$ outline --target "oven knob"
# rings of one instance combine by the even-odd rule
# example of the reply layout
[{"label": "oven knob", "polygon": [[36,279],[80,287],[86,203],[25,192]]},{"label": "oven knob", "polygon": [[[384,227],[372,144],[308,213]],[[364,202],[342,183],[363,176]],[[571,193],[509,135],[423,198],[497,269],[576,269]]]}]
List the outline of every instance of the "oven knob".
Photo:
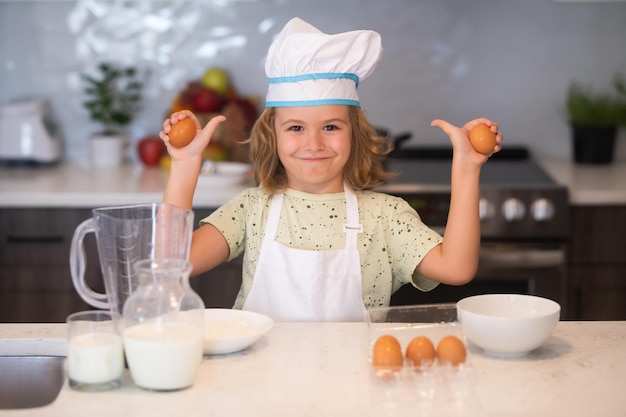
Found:
[{"label": "oven knob", "polygon": [[555,208],[552,202],[545,198],[541,198],[534,201],[531,206],[531,211],[533,219],[539,222],[545,221],[549,221],[553,219],[555,212]]},{"label": "oven knob", "polygon": [[502,213],[505,219],[510,222],[514,221],[518,221],[524,218],[526,209],[522,201],[516,198],[508,198],[503,204],[502,209]]},{"label": "oven knob", "polygon": [[483,198],[482,197],[479,201],[479,218],[481,221],[489,219],[493,217],[494,216],[494,212],[495,210],[493,204],[488,201],[487,199]]}]

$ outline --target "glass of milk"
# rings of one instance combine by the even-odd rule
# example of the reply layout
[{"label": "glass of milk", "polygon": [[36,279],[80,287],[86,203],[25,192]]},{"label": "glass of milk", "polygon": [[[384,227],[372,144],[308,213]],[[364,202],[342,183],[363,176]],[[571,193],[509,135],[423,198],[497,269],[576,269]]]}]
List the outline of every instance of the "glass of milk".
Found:
[{"label": "glass of milk", "polygon": [[101,391],[113,389],[121,386],[124,367],[124,354],[122,338],[117,332],[114,325],[111,313],[107,311],[92,310],[74,313],[67,317],[68,340],[67,369],[70,388],[82,391]]}]

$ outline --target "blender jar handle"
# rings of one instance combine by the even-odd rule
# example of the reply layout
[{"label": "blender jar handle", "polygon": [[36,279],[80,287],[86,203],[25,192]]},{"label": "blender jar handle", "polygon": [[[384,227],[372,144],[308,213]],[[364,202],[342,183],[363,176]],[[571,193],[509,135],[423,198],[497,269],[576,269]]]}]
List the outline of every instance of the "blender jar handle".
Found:
[{"label": "blender jar handle", "polygon": [[70,256],[70,270],[74,286],[80,297],[87,303],[94,307],[102,309],[111,309],[106,299],[106,294],[96,292],[89,288],[85,281],[86,257],[83,243],[85,236],[89,233],[95,233],[94,218],[89,218],[81,223],[75,230],[71,243]]}]

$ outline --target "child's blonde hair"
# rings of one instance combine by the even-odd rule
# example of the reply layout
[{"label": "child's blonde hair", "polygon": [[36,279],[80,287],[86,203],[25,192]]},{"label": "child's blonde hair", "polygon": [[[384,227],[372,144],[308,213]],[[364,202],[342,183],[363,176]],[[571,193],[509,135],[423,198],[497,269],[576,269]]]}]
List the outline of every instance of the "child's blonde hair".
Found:
[{"label": "child's blonde hair", "polygon": [[[384,158],[392,149],[393,145],[385,138],[380,137],[373,126],[368,122],[362,110],[355,106],[349,106],[349,115],[352,128],[352,147],[350,156],[344,168],[344,179],[354,189],[360,190],[373,188],[394,175],[385,171],[383,165]],[[275,193],[284,190],[287,186],[287,177],[286,172],[278,156],[276,137],[274,126],[275,108],[266,108],[253,127],[250,138],[250,145],[251,157],[256,169],[256,177],[261,186],[271,193]]]}]

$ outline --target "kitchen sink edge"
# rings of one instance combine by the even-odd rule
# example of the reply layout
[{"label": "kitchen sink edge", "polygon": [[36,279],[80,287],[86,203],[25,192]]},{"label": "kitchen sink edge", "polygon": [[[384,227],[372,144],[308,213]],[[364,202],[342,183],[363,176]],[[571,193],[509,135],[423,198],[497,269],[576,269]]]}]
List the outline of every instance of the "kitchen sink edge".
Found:
[{"label": "kitchen sink edge", "polygon": [[64,323],[45,324],[29,323],[3,323],[0,327],[0,362],[4,371],[0,377],[0,410],[34,409],[48,406],[56,400],[65,382],[65,359],[67,355],[66,327]]}]

